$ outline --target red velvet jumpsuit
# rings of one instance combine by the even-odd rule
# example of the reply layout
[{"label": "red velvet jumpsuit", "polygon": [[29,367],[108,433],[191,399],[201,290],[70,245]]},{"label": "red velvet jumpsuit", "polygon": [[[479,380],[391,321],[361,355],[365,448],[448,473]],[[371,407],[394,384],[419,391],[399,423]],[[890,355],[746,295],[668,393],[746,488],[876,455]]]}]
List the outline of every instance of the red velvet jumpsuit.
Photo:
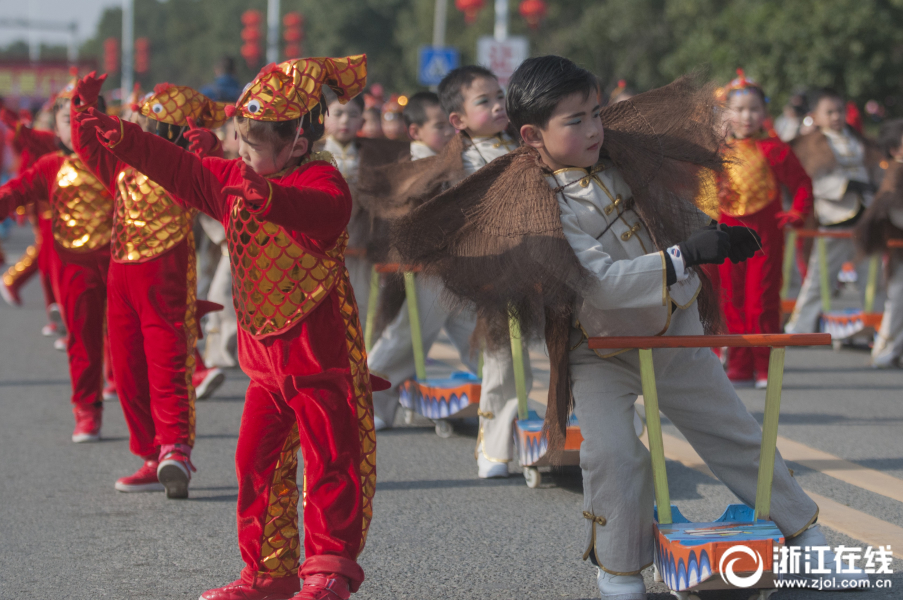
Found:
[{"label": "red velvet jumpsuit", "polygon": [[3,186],[0,207],[0,215],[40,200],[49,199],[52,228],[52,239],[56,247],[59,268],[55,269],[56,294],[62,305],[62,311],[69,334],[67,347],[73,392],[72,401],[75,409],[102,403],[104,331],[104,318],[112,225],[113,199],[106,189],[77,156],[56,152],[44,156],[22,175]]},{"label": "red velvet jumpsuit", "polygon": [[194,367],[197,326],[195,313],[196,287],[196,260],[192,230],[193,213],[176,204],[168,193],[145,175],[119,160],[99,144],[93,131],[81,131],[74,113],[72,123],[74,149],[114,196],[113,226],[107,300],[110,352],[117,391],[130,434],[130,451],[143,458],[157,458],[161,445],[182,444],[193,447],[195,436],[195,393],[191,380]]},{"label": "red velvet jumpsuit", "polygon": [[[46,198],[42,198],[33,203],[35,244],[27,248],[25,254],[3,274],[3,282],[16,294],[36,273],[40,272],[46,307],[57,301],[54,292],[55,285],[52,279],[52,273],[58,272],[60,267],[55,245],[51,242],[52,234],[50,211]],[[12,142],[13,148],[21,155],[18,174],[21,175],[43,156],[57,150],[56,136],[51,132],[33,130],[20,124],[16,129]]]},{"label": "red velvet jumpsuit", "polygon": [[[259,211],[252,210],[242,198],[223,194],[223,186],[242,184],[241,160],[201,159],[124,122],[122,140],[111,148],[116,155],[147,173],[183,202],[221,221],[225,225],[233,275],[233,296],[239,324],[238,351],[240,366],[250,377],[235,459],[239,483],[238,508],[238,539],[245,565],[241,579],[253,584],[263,579],[333,573],[347,577],[356,591],[365,576],[356,559],[363,548],[372,512],[371,503],[375,488],[375,435],[373,427],[371,384],[357,311],[343,259],[351,207],[350,191],[338,170],[328,163],[314,160],[270,177],[272,199]],[[299,550],[296,477],[299,446],[304,458],[304,481],[301,502],[304,508],[305,560],[298,572]]]},{"label": "red velvet jumpsuit", "polygon": [[[792,210],[803,219],[812,211],[812,183],[789,146],[774,135],[762,134],[756,137],[732,140],[727,154],[735,160],[728,168],[728,175],[719,182],[720,222],[733,226],[745,226],[754,229],[761,237],[763,248],[747,261],[737,264],[727,261],[719,267],[723,306],[728,332],[734,334],[775,333],[781,332],[781,307],[782,267],[784,243],[784,231],[778,227],[776,215],[782,211],[781,185],[788,190],[792,198]],[[731,348],[728,360],[728,377],[737,381],[767,377],[769,349]]]}]

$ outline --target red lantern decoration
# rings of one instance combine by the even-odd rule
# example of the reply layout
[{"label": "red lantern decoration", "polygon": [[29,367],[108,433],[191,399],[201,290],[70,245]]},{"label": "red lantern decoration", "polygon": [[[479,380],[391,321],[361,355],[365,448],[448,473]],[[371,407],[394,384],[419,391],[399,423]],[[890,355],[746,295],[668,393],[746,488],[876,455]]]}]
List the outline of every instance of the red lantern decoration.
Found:
[{"label": "red lantern decoration", "polygon": [[149,69],[149,57],[150,43],[148,38],[143,37],[135,40],[135,61],[134,70],[140,74],[146,73]]},{"label": "red lantern decoration", "polygon": [[289,12],[283,18],[283,23],[284,27],[283,38],[286,42],[284,50],[286,59],[297,58],[301,56],[302,52],[301,42],[304,38],[303,24],[304,26],[304,18],[299,12]]},{"label": "red lantern decoration", "polygon": [[256,10],[247,10],[242,14],[241,19],[243,26],[241,36],[244,43],[241,49],[241,54],[250,68],[255,68],[259,63],[262,54],[262,50],[260,44],[262,37],[260,30],[260,25],[263,21],[262,14]]},{"label": "red lantern decoration", "polygon": [[485,0],[455,0],[455,5],[458,10],[464,13],[466,23],[470,24],[474,22],[477,18],[479,11],[483,9],[485,5]]},{"label": "red lantern decoration", "polygon": [[530,28],[537,29],[547,13],[547,6],[545,0],[523,0],[518,8],[521,15],[527,22]]},{"label": "red lantern decoration", "polygon": [[119,71],[119,39],[110,37],[106,39],[103,44],[104,52],[104,68],[107,73],[113,73]]}]

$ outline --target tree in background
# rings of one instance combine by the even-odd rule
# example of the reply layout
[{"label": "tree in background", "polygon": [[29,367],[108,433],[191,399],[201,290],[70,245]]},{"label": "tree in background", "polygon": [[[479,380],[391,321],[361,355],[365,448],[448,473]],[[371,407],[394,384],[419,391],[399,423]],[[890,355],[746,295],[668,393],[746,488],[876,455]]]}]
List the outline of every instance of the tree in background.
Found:
[{"label": "tree in background", "polygon": [[[874,98],[887,105],[893,114],[903,114],[903,0],[566,0],[548,0],[548,15],[537,30],[531,30],[516,12],[517,0],[511,0],[511,34],[528,36],[533,55],[554,53],[566,56],[595,72],[609,89],[621,78],[639,90],[660,86],[689,71],[703,69],[722,82],[731,79],[739,66],[762,83],[772,97],[771,109],[777,112],[790,93],[800,86],[837,86],[860,104]],[[282,11],[298,11],[305,16],[305,55],[369,54],[370,81],[379,81],[392,91],[411,92],[417,90],[417,48],[431,42],[434,0],[282,0]],[[145,87],[165,80],[199,87],[212,78],[212,67],[219,56],[229,53],[237,58],[239,80],[248,81],[257,73],[240,60],[240,15],[250,7],[266,13],[266,0],[169,0],[162,2],[136,2],[135,36],[151,39],[150,71],[141,78]],[[477,37],[492,34],[493,18],[490,2],[472,25],[465,25],[463,15],[449,2],[447,43],[460,48],[464,62],[474,61]],[[96,35],[82,46],[82,56],[102,57],[102,40],[121,36],[121,13],[118,8],[105,10]],[[110,87],[118,85],[118,74],[110,79]]]}]

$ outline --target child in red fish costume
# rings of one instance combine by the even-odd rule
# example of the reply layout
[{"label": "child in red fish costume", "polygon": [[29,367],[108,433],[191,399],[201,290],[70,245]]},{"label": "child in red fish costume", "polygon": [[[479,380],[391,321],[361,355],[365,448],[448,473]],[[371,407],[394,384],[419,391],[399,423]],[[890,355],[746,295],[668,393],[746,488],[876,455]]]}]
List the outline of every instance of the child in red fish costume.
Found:
[{"label": "child in red fish costume", "polygon": [[76,424],[71,441],[78,443],[99,440],[103,408],[101,391],[103,383],[104,313],[113,218],[113,198],[80,158],[69,149],[72,144],[69,107],[72,88],[58,96],[54,104],[53,115],[61,149],[43,156],[18,177],[0,188],[0,221],[18,208],[43,202],[48,204],[50,232],[44,243],[53,244],[58,258],[53,275],[55,294],[62,304],[62,311],[68,331],[67,349],[72,387],[72,401]]},{"label": "child in red fish costume", "polygon": [[[191,380],[195,365],[196,323],[196,262],[193,233],[194,210],[181,205],[150,176],[119,160],[99,143],[93,129],[81,128],[79,116],[94,106],[105,78],[88,75],[77,84],[72,108],[74,148],[115,197],[108,294],[108,323],[113,371],[122,408],[130,433],[130,450],[145,461],[136,474],[118,479],[115,488],[121,492],[165,491],[168,498],[186,498],[193,468],[190,457],[195,438],[195,391]],[[160,84],[136,111],[149,118],[158,135],[153,137],[167,148],[188,144],[184,137],[192,117],[214,128],[226,120],[223,108],[189,87]]]},{"label": "child in red fish costume", "polygon": [[[375,483],[375,441],[372,410],[372,388],[358,315],[344,262],[351,198],[348,186],[328,156],[311,155],[310,148],[322,135],[323,86],[329,85],[344,103],[362,90],[366,80],[366,56],[339,59],[315,58],[293,60],[263,69],[232,109],[240,142],[240,159],[198,158],[128,124],[92,110],[78,117],[83,130],[96,129],[98,143],[157,181],[183,203],[220,220],[225,226],[233,277],[233,297],[239,325],[238,351],[241,368],[250,376],[236,454],[238,480],[238,540],[246,566],[237,582],[203,593],[203,600],[348,599],[365,578],[357,561],[369,527]],[[304,561],[299,570],[297,451],[303,452]],[[188,133],[193,144],[206,145],[213,134],[199,130]]]}]

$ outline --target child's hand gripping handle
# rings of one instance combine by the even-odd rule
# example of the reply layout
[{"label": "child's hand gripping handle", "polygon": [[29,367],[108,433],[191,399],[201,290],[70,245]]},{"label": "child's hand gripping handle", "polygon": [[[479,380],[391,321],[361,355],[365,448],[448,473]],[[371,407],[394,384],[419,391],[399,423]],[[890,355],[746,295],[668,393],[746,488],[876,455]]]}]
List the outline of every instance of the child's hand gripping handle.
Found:
[{"label": "child's hand gripping handle", "polygon": [[247,165],[243,163],[241,166],[241,174],[244,181],[239,185],[231,186],[227,186],[222,189],[223,194],[242,197],[248,205],[249,209],[255,212],[260,212],[266,209],[269,205],[272,198],[272,188],[270,182]]}]

